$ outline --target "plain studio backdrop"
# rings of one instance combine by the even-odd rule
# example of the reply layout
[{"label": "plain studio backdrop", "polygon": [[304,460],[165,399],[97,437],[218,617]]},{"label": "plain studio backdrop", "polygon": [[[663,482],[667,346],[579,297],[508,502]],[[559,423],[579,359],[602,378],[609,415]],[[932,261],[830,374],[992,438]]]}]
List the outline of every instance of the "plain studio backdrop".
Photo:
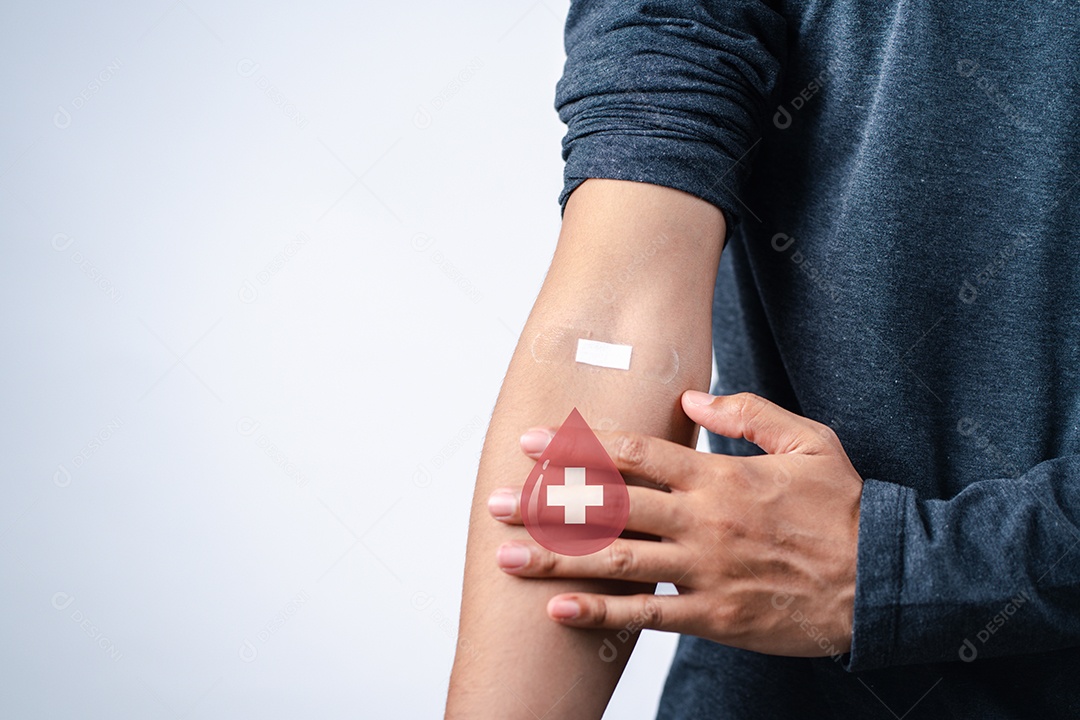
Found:
[{"label": "plain studio backdrop", "polygon": [[[454,650],[468,511],[483,434],[515,343],[558,239],[562,126],[552,104],[562,67],[565,2],[281,3],[163,0],[137,3],[4,3],[0,15],[5,94],[0,119],[3,471],[0,501],[0,644],[3,648],[0,713],[4,717],[154,718],[439,717]],[[609,718],[645,718],[653,715],[676,638],[647,631],[610,706]]]}]

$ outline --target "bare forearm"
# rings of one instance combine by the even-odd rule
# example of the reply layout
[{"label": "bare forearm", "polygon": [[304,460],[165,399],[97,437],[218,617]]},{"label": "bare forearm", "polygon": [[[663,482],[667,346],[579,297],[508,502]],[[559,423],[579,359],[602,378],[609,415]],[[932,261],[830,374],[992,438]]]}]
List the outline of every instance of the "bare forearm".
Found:
[{"label": "bare forearm", "polygon": [[[711,294],[724,231],[722,214],[714,206],[684,193],[651,185],[591,179],[576,190],[568,203],[556,256],[511,361],[485,440],[474,496],[465,571],[459,644],[448,699],[447,717],[541,718],[557,705],[553,718],[597,718],[602,714],[634,642],[621,642],[610,632],[583,631],[561,626],[546,618],[546,601],[559,592],[586,589],[611,592],[613,586],[583,581],[525,580],[501,573],[494,561],[496,550],[505,541],[524,537],[524,530],[494,522],[486,511],[487,497],[498,487],[520,487],[532,465],[520,451],[517,438],[531,425],[558,425],[575,406],[592,425],[611,425],[691,444],[694,426],[679,409],[678,396],[687,388],[705,389],[710,375]],[[568,362],[543,362],[533,344],[538,336],[567,329],[637,342],[657,357],[667,349],[679,358],[674,374],[595,369]],[[598,653],[605,637],[611,637],[620,655],[606,663]]]}]

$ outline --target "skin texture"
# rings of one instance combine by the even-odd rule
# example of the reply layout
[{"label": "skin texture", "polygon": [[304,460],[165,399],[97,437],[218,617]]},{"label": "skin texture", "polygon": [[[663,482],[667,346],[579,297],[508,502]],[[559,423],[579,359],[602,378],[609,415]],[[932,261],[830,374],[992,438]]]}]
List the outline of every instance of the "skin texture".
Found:
[{"label": "skin texture", "polygon": [[[620,538],[605,550],[581,558],[555,555],[531,541],[506,542],[496,558],[503,571],[524,578],[598,578],[675,583],[678,596],[614,596],[591,593],[562,593],[551,598],[546,608],[553,621],[578,627],[642,627],[691,634],[748,650],[791,656],[837,655],[850,650],[856,563],[859,504],[863,483],[831,429],[749,393],[720,397],[689,391],[681,399],[688,417],[718,434],[750,440],[769,454],[763,456],[737,457],[701,453],[660,439],[626,432],[597,433],[621,473],[644,479],[671,492],[647,487],[630,487],[629,530],[660,537],[662,542]],[[519,523],[518,490],[506,487],[495,492],[489,505],[498,521]],[[541,453],[553,428],[538,428],[523,437],[523,451],[534,457]]]},{"label": "skin texture", "polygon": [[[707,389],[711,365],[711,306],[717,267],[726,230],[722,213],[712,204],[680,191],[649,184],[591,178],[578,187],[568,200],[554,258],[510,364],[486,436],[475,487],[465,565],[458,648],[450,681],[446,713],[447,718],[600,718],[634,644],[616,640],[617,631],[575,627],[550,621],[546,607],[552,596],[567,592],[650,593],[653,585],[616,580],[517,577],[500,570],[494,559],[503,542],[529,540],[523,527],[494,521],[487,510],[488,496],[500,486],[521,487],[534,464],[521,450],[520,437],[530,426],[560,424],[575,406],[592,425],[655,436],[686,447],[694,443],[696,428],[678,404],[684,389]],[[678,374],[666,385],[617,370],[599,370],[574,363],[538,363],[531,353],[532,340],[546,330],[563,327],[588,329],[596,339],[665,346],[675,349],[680,358]],[[607,640],[618,643],[618,652],[601,656]]]}]

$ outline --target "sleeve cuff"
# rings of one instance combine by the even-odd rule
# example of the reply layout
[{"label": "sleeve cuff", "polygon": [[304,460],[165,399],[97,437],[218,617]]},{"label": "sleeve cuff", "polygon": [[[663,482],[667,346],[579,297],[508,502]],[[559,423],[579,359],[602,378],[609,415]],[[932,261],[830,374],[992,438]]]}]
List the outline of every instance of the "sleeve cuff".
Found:
[{"label": "sleeve cuff", "polygon": [[651,134],[604,133],[575,139],[564,169],[564,187],[558,199],[563,213],[570,194],[588,178],[605,178],[649,183],[684,191],[713,204],[723,211],[729,235],[744,207],[734,188],[742,187],[750,166],[748,150],[742,158],[733,159],[709,142]]},{"label": "sleeve cuff", "polygon": [[851,651],[840,659],[844,668],[851,673],[890,666],[898,638],[898,618],[903,571],[905,516],[915,490],[904,486],[867,478],[864,483],[860,504],[855,595]]}]

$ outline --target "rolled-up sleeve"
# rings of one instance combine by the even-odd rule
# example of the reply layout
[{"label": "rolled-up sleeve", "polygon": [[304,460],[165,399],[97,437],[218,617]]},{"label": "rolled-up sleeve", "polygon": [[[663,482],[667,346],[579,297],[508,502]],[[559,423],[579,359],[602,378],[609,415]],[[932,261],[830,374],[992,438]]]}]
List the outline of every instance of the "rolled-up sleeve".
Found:
[{"label": "rolled-up sleeve", "polygon": [[730,228],[744,211],[740,196],[778,81],[785,48],[785,20],[762,2],[690,2],[627,2],[623,0],[576,0],[571,4],[565,28],[566,64],[556,88],[555,107],[568,130],[563,140],[564,184],[559,200],[563,212],[570,194],[587,178],[607,178],[647,182],[682,190],[715,204],[724,212]]}]

